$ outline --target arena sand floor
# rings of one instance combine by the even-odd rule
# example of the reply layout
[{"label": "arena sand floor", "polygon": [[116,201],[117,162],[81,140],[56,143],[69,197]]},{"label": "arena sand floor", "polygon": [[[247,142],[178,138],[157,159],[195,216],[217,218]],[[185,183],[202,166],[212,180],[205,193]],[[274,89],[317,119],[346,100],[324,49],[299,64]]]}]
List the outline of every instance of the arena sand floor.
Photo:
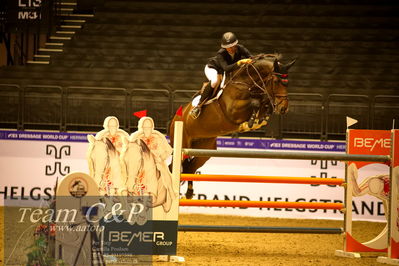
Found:
[{"label": "arena sand floor", "polygon": [[[382,253],[362,253],[362,258],[358,259],[341,258],[334,256],[334,250],[343,248],[343,239],[341,235],[315,234],[242,233],[182,232],[178,232],[178,255],[184,257],[186,262],[182,264],[156,262],[152,265],[272,265],[370,265],[384,265],[376,262],[376,258]],[[184,224],[223,225],[279,226],[318,227],[342,227],[342,221],[320,220],[281,219],[273,218],[260,218],[233,216],[189,214],[181,214],[179,223]],[[353,231],[355,238],[363,242],[372,239],[382,230],[385,224],[370,222],[354,222]],[[16,252],[7,265],[26,265],[26,258],[23,254],[24,246],[28,247],[32,243],[27,236],[19,248],[21,252]],[[0,218],[1,226],[1,231],[0,265],[4,265],[4,238],[3,231],[4,225],[3,214]],[[17,241],[15,237],[9,241]]]}]

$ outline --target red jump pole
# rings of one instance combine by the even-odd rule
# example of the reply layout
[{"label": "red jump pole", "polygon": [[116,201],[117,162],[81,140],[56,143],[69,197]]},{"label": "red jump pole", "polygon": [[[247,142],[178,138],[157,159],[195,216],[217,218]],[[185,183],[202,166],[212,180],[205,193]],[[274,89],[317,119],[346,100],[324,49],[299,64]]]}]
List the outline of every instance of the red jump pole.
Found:
[{"label": "red jump pole", "polygon": [[226,175],[204,174],[181,174],[180,181],[200,181],[223,182],[243,182],[266,183],[274,183],[297,184],[306,184],[333,185],[337,185],[341,186],[344,182],[344,179],[334,178],[322,178],[300,177],[274,176],[262,176],[240,175]]},{"label": "red jump pole", "polygon": [[194,200],[180,199],[180,206],[195,206],[218,207],[241,207],[246,208],[250,207],[255,208],[285,208],[308,209],[331,209],[342,210],[345,206],[341,203],[332,203],[310,202],[302,202],[268,201],[245,201],[223,200]]}]

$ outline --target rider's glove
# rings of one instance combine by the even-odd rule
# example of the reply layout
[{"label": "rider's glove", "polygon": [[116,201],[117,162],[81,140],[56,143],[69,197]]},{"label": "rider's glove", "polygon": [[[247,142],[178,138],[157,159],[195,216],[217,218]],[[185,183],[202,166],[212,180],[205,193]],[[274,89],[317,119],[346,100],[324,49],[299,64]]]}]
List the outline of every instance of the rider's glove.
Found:
[{"label": "rider's glove", "polygon": [[248,58],[249,59],[242,59],[237,62],[238,67],[239,66],[243,64],[248,64],[252,62],[252,60]]}]

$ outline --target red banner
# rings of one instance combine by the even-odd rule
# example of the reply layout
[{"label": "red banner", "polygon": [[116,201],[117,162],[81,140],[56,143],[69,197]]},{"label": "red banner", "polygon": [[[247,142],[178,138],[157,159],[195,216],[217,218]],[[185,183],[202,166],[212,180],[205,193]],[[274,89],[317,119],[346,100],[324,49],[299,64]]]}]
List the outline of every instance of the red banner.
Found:
[{"label": "red banner", "polygon": [[[349,139],[348,144],[347,154],[351,154],[380,155],[390,155],[391,139],[391,132],[387,130],[349,130],[348,139]],[[351,163],[355,163],[358,169],[364,166],[374,162],[348,162]]]}]

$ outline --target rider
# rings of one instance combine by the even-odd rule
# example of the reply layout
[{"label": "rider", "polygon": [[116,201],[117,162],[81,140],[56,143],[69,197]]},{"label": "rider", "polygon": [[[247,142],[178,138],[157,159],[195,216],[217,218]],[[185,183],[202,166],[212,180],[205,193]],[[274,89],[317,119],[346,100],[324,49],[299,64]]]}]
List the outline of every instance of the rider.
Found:
[{"label": "rider", "polygon": [[206,65],[204,70],[205,74],[209,81],[201,94],[200,100],[197,106],[192,109],[190,113],[193,118],[197,118],[200,114],[202,105],[208,97],[210,97],[214,89],[218,88],[221,82],[222,78],[224,72],[228,73],[235,69],[237,65],[238,66],[251,63],[251,55],[247,48],[240,44],[238,44],[238,40],[234,33],[231,32],[227,32],[223,34],[221,42],[221,47],[215,56],[209,59]]}]

